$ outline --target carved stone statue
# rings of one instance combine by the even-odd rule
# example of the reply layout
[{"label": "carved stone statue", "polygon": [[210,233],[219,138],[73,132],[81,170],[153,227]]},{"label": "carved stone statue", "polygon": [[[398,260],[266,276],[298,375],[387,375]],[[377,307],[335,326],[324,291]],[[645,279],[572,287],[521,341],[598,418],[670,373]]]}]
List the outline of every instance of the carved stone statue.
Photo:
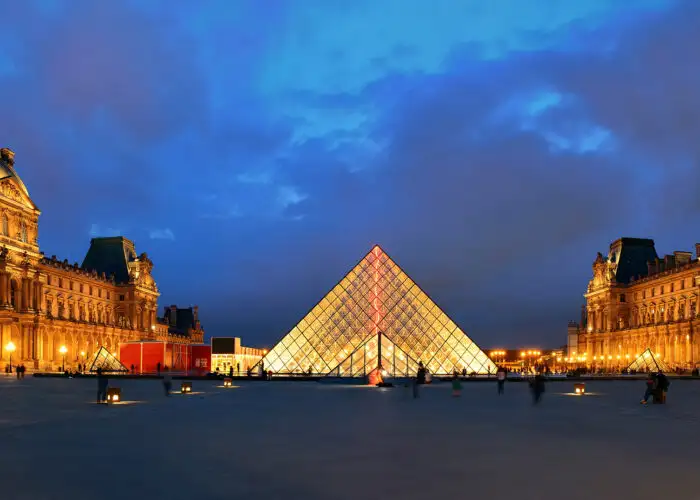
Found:
[{"label": "carved stone statue", "polygon": [[14,152],[8,148],[0,148],[0,159],[2,160],[9,165],[12,166],[14,165]]}]

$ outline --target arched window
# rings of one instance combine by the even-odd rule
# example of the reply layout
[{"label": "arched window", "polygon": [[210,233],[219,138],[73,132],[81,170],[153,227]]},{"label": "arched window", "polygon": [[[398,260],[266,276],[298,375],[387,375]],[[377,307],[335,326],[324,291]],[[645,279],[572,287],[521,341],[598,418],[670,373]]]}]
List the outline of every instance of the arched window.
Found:
[{"label": "arched window", "polygon": [[9,223],[8,218],[6,214],[2,214],[2,235],[4,236],[8,236],[9,234]]},{"label": "arched window", "polygon": [[18,311],[18,305],[17,301],[19,297],[19,294],[17,282],[13,279],[11,282],[11,290],[10,301],[12,308],[16,311]]}]

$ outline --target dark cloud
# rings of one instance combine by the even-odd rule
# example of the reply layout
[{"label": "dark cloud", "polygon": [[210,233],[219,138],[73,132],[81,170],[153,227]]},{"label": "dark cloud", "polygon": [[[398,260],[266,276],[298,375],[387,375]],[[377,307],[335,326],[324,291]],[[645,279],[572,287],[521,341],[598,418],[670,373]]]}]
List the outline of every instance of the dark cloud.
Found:
[{"label": "dark cloud", "polygon": [[[295,20],[293,3],[263,9],[257,4],[220,2],[215,9],[140,7],[124,3],[75,1],[44,12],[27,2],[9,3],[4,39],[0,41],[0,95],[4,96],[0,138],[17,151],[17,166],[42,210],[41,238],[45,251],[79,261],[86,248],[91,226],[122,229],[153,257],[164,303],[199,303],[210,333],[243,335],[248,342],[271,342],[282,334],[375,243],[381,244],[476,340],[485,345],[562,344],[567,320],[577,318],[593,255],[621,235],[658,237],[661,252],[692,245],[700,203],[700,156],[696,134],[700,120],[700,31],[700,10],[695,2],[677,2],[673,9],[642,13],[614,10],[609,19],[525,35],[525,47],[546,39],[562,41],[548,49],[516,51],[488,60],[478,43],[456,44],[440,69],[398,71],[422,57],[421,42],[430,43],[434,34],[417,32],[411,44],[400,44],[369,61],[376,76],[360,91],[346,94],[337,89],[283,88],[274,94],[274,77],[261,78],[265,65],[274,66],[274,47],[288,43],[282,32]],[[334,65],[353,61],[355,46],[327,50]],[[149,239],[151,232],[168,228],[177,238]],[[532,101],[553,94],[558,98],[533,110]],[[301,62],[293,61],[303,81],[312,81]],[[315,33],[305,33],[298,39],[324,43]],[[595,134],[608,137],[596,148]]]}]

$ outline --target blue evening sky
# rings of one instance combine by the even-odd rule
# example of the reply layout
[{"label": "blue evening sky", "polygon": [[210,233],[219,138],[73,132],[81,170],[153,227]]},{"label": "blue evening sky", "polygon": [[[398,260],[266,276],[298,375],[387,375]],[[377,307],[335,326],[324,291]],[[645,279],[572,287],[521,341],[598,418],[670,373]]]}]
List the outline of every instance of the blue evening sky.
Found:
[{"label": "blue evening sky", "polygon": [[199,305],[207,334],[242,336],[245,344],[270,344],[283,334],[377,242],[479,343],[486,347],[563,345],[568,320],[578,318],[594,255],[619,236],[654,237],[660,253],[691,248],[700,237],[700,0],[214,0],[201,2],[169,0],[0,0],[0,103],[0,144],[16,151],[16,167],[41,210],[40,245],[46,254],[81,262],[92,236],[125,234],[152,257],[164,304]]}]

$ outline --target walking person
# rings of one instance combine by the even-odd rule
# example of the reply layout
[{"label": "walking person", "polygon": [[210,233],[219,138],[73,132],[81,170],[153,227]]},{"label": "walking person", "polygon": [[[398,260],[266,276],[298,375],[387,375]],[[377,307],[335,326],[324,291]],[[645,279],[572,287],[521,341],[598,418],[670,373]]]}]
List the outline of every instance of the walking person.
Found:
[{"label": "walking person", "polygon": [[648,399],[653,396],[656,389],[657,384],[656,375],[651,373],[650,373],[647,378],[645,385],[646,388],[643,399],[639,403],[645,405],[648,403]]},{"label": "walking person", "polygon": [[461,387],[461,382],[457,373],[455,372],[453,376],[452,383],[452,397],[459,397],[461,393],[462,385]]},{"label": "walking person", "polygon": [[165,393],[165,394],[169,398],[172,385],[172,379],[167,369],[166,368],[163,378],[163,385]]},{"label": "walking person", "polygon": [[418,377],[412,377],[411,379],[412,391],[413,399],[415,399],[419,398],[419,388]]},{"label": "walking person", "polygon": [[504,392],[504,387],[506,379],[507,373],[504,367],[499,367],[497,371],[497,382],[498,394],[503,396]]},{"label": "walking person", "polygon": [[660,370],[657,375],[656,399],[655,403],[656,402],[660,404],[665,404],[668,390],[670,383],[667,377]]},{"label": "walking person", "polygon": [[108,378],[103,374],[102,368],[97,368],[97,381],[98,385],[97,396],[97,402],[101,403],[106,401],[107,394]]},{"label": "walking person", "polygon": [[540,402],[542,395],[545,391],[545,380],[543,374],[537,373],[531,383],[531,386],[533,394],[533,400],[534,404],[538,404]]}]

